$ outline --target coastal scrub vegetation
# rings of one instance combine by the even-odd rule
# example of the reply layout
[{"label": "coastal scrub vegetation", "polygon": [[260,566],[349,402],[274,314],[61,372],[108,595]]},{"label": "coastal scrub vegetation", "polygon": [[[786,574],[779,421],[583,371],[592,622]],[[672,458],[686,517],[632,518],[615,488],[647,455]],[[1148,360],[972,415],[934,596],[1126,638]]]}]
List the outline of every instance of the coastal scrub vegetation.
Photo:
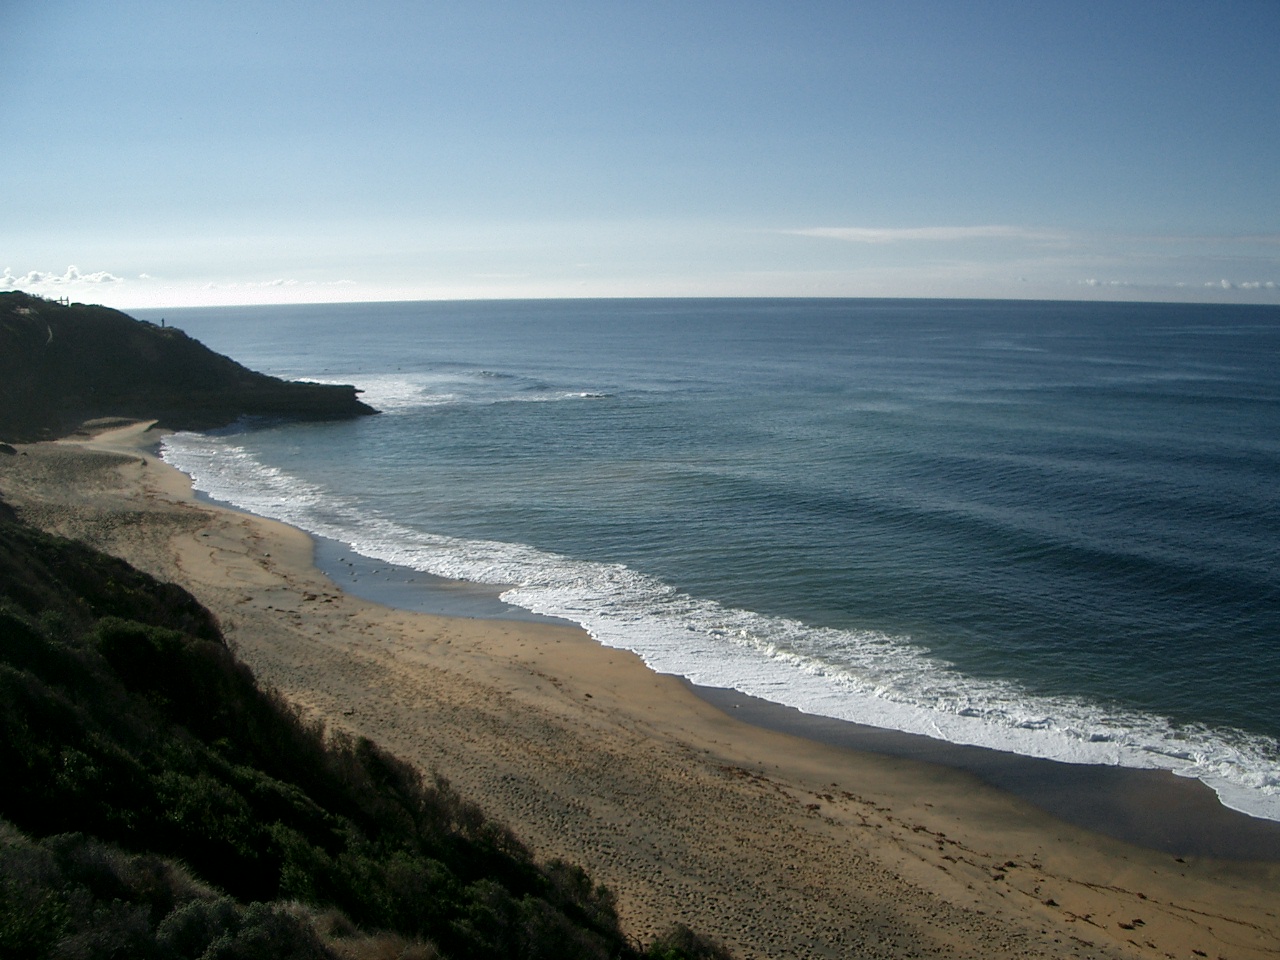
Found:
[{"label": "coastal scrub vegetation", "polygon": [[365,739],[327,732],[273,692],[262,689],[225,644],[215,618],[189,594],[84,545],[45,534],[24,524],[0,501],[0,941],[0,956],[8,958],[392,958],[724,958],[724,949],[678,925],[643,949],[621,932],[611,894],[575,865],[536,862],[510,829],[492,821],[440,777],[427,778]]}]

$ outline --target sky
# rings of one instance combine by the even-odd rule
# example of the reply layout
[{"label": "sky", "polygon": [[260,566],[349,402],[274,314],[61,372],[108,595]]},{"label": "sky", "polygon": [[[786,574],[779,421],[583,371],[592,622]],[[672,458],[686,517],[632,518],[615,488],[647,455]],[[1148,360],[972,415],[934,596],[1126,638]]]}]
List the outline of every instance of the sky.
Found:
[{"label": "sky", "polygon": [[690,296],[972,297],[1280,303],[1280,1],[897,0],[893,2],[592,0],[502,2],[222,0],[0,0],[0,287],[121,307],[472,298]]}]

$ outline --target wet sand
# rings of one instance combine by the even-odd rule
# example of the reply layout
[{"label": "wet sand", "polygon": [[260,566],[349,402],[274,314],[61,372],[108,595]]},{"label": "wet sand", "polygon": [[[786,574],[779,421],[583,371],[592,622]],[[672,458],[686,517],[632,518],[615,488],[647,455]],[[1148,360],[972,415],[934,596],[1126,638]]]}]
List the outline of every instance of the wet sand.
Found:
[{"label": "wet sand", "polygon": [[[1272,957],[1280,955],[1280,864],[1184,855],[1132,845],[1066,822],[967,769],[877,752],[786,717],[771,730],[742,697],[716,706],[677,679],[654,674],[629,653],[601,647],[575,627],[531,621],[439,616],[384,606],[342,590],[314,565],[313,541],[292,528],[196,501],[185,477],[153,458],[154,437],[133,426],[70,442],[26,446],[0,460],[0,494],[37,526],[93,543],[156,575],[183,584],[216,613],[240,656],[267,682],[334,726],[371,737],[424,769],[436,769],[493,816],[510,824],[540,857],[576,861],[613,889],[627,930],[642,938],[678,919],[725,942],[741,957],[1159,957]],[[1151,824],[1171,818],[1163,784],[1125,800]],[[1070,805],[1086,804],[1091,788],[1084,783]],[[1045,779],[1018,764],[1015,778]]]}]

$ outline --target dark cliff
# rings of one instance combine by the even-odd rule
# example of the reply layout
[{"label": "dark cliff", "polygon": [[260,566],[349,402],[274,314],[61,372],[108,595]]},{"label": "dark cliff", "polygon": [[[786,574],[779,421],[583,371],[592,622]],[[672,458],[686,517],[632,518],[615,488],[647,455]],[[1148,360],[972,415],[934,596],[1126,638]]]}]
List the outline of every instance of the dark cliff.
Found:
[{"label": "dark cliff", "polygon": [[64,435],[87,419],[111,416],[159,420],[162,426],[178,429],[209,429],[229,424],[244,415],[303,420],[344,419],[378,412],[358,399],[356,387],[285,381],[249,370],[172,327],[159,327],[106,307],[78,304],[64,305],[19,292],[0,293],[0,440],[29,441]]}]

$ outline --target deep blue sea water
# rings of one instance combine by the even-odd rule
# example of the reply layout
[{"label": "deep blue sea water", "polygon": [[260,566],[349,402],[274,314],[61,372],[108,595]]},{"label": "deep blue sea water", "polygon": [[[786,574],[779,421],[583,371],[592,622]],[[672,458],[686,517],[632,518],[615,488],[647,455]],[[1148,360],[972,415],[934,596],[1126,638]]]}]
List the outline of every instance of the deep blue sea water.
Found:
[{"label": "deep blue sea water", "polygon": [[208,436],[176,434],[163,453],[210,495],[345,543],[367,556],[452,578],[507,585],[508,602],[581,623],[603,643],[635,650],[657,669],[835,717],[1060,760],[1166,768],[1207,781],[1231,807],[1280,820],[1280,308],[1191,305],[879,300],[584,300],[374,304],[135,311],[140,318],[166,321],[253,368],[285,377],[356,383],[382,416],[338,424],[250,425]]}]

